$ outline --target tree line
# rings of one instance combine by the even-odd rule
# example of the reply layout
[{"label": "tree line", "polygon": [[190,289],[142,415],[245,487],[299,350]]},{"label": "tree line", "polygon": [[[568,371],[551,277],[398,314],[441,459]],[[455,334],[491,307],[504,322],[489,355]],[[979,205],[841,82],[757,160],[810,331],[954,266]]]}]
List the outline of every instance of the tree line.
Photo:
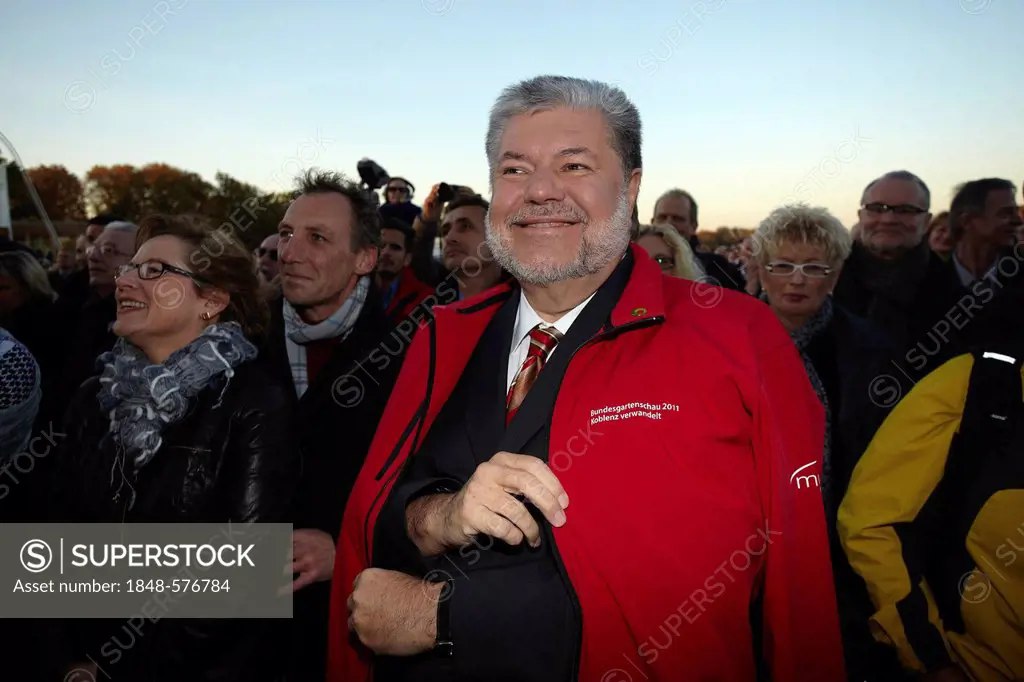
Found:
[{"label": "tree line", "polygon": [[[135,222],[152,213],[199,213],[220,224],[233,224],[240,237],[251,247],[276,230],[292,196],[287,192],[267,192],[222,172],[216,174],[212,184],[199,175],[164,163],[152,163],[141,167],[125,164],[92,167],[82,180],[63,165],[40,165],[25,170],[52,221],[85,220],[89,214],[110,213]],[[27,190],[19,168],[13,163],[6,167],[12,220],[35,219],[39,217]],[[702,230],[697,234],[700,241],[709,248],[737,243],[753,231],[737,227],[720,227],[714,230]]]},{"label": "tree line", "polygon": [[[81,179],[62,165],[43,165],[27,168],[25,173],[31,181],[50,219],[54,221],[83,221],[91,214],[110,213],[135,222],[152,213],[199,213],[220,224],[231,224],[246,243],[254,245],[267,235],[275,231],[291,199],[290,192],[267,192],[222,172],[217,173],[212,184],[199,175],[164,163],[152,163],[141,167],[125,164],[92,167]],[[38,213],[24,182],[20,169],[13,163],[6,167],[12,221],[38,219]]]}]

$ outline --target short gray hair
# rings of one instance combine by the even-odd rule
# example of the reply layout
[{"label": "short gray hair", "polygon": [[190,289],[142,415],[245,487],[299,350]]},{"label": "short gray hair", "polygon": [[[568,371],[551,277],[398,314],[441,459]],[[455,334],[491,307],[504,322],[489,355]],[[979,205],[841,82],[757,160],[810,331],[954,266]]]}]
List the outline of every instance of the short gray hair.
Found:
[{"label": "short gray hair", "polygon": [[134,234],[138,234],[139,226],[133,223],[125,221],[112,221],[105,226],[103,230],[119,231]]},{"label": "short gray hair", "polygon": [[690,193],[684,190],[677,188],[673,188],[663,193],[655,202],[655,211],[662,200],[670,198],[683,199],[687,201],[690,208],[690,213],[689,220],[695,227],[698,223],[698,204]]},{"label": "short gray hair", "polygon": [[759,262],[764,265],[778,253],[778,247],[784,243],[802,243],[822,248],[829,265],[837,265],[848,259],[852,246],[852,239],[850,234],[840,221],[825,208],[800,203],[781,207],[776,209],[758,225],[753,236],[753,250]]},{"label": "short gray hair", "polygon": [[861,204],[865,202],[868,192],[877,184],[885,180],[899,180],[917,184],[921,191],[923,196],[924,210],[930,210],[930,200],[931,194],[929,189],[925,182],[918,176],[906,170],[897,170],[888,172],[872,181],[866,186],[862,193]]},{"label": "short gray hair", "polygon": [[500,141],[510,119],[519,115],[565,107],[583,110],[597,110],[601,112],[610,131],[611,143],[623,166],[624,176],[628,178],[634,169],[642,168],[642,131],[638,109],[619,88],[602,82],[569,77],[547,75],[525,80],[504,89],[491,109],[486,140],[486,152],[492,179],[499,160]]}]

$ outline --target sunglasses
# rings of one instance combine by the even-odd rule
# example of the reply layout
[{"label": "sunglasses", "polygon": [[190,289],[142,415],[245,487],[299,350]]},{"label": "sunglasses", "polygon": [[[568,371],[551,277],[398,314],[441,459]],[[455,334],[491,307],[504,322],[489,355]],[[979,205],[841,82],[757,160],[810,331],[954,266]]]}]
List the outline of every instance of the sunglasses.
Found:
[{"label": "sunglasses", "polygon": [[257,249],[257,253],[258,257],[268,256],[273,261],[278,261],[278,251],[275,249],[266,249],[261,247]]},{"label": "sunglasses", "polygon": [[654,258],[655,262],[659,264],[663,269],[670,269],[674,267],[675,263],[674,258],[666,256],[655,256]]}]

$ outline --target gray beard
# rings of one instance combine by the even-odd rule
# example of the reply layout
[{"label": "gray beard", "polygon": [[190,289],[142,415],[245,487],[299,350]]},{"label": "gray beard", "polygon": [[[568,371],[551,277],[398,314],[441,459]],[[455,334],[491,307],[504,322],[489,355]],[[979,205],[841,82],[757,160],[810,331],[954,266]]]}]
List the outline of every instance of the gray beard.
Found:
[{"label": "gray beard", "polygon": [[572,279],[578,279],[594,274],[619,259],[628,247],[632,225],[632,218],[628,198],[628,187],[624,187],[614,213],[605,224],[584,223],[580,248],[575,258],[565,264],[546,264],[534,265],[518,261],[514,254],[511,236],[508,231],[497,231],[491,221],[490,211],[485,215],[486,241],[496,262],[519,282],[531,285],[541,286]]}]

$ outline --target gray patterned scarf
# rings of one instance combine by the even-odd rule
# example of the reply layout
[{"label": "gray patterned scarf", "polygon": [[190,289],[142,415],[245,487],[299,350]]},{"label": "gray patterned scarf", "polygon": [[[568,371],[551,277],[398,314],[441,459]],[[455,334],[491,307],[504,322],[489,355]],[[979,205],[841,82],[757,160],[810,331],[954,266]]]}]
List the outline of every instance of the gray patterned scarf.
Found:
[{"label": "gray patterned scarf", "polygon": [[[832,414],[824,385],[807,352],[808,347],[815,338],[829,327],[834,315],[834,308],[831,296],[828,296],[819,310],[803,326],[789,333],[799,352],[810,382],[825,411],[825,433],[821,472],[821,489],[823,498],[826,502],[826,509],[830,509],[831,449]],[[763,291],[760,298],[767,302],[767,296]]]},{"label": "gray patterned scarf", "polygon": [[304,322],[295,309],[287,300],[283,300],[283,317],[285,326],[286,348],[297,396],[301,398],[308,388],[308,378],[307,357],[305,345],[314,341],[336,338],[340,341],[345,339],[353,328],[366,300],[371,281],[369,276],[362,276],[351,294],[345,301],[331,316],[319,323],[311,325]]},{"label": "gray patterned scarf", "polygon": [[825,435],[823,451],[821,488],[823,497],[826,501],[830,501],[831,463],[831,437],[832,417],[829,403],[824,385],[807,352],[807,348],[818,335],[827,329],[833,318],[834,311],[831,296],[825,299],[821,308],[802,326],[790,334],[801,355],[803,363],[813,388],[823,406],[825,414]]},{"label": "gray patterned scarf", "polygon": [[[109,416],[110,426],[107,438],[113,438],[119,447],[111,474],[111,482],[120,473],[115,499],[119,499],[121,487],[128,480],[123,471],[125,455],[132,460],[131,480],[143,466],[150,462],[162,445],[162,432],[170,425],[180,421],[186,414],[195,397],[205,388],[224,378],[221,398],[237,366],[256,357],[257,349],[243,334],[240,326],[235,321],[208,326],[202,334],[186,346],[173,353],[163,364],[153,364],[141,350],[123,338],[119,338],[112,351],[102,354],[96,362],[101,372],[98,399],[102,411]],[[135,493],[132,489],[129,507],[134,503]]]}]

